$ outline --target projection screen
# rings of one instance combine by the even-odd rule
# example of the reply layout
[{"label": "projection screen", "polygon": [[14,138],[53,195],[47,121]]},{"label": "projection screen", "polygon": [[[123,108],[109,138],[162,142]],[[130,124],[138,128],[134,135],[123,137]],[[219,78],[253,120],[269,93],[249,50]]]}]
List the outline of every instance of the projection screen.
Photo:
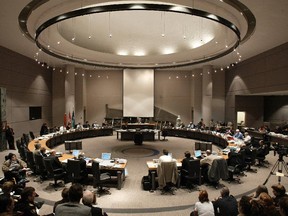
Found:
[{"label": "projection screen", "polygon": [[123,117],[154,117],[154,69],[124,69],[123,74]]}]

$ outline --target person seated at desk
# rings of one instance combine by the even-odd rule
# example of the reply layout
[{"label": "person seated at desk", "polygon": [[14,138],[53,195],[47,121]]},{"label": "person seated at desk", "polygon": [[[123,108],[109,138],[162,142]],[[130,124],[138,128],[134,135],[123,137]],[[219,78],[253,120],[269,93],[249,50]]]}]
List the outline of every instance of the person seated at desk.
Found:
[{"label": "person seated at desk", "polygon": [[47,157],[46,150],[46,148],[45,147],[41,147],[39,152],[39,156],[40,154],[43,158]]},{"label": "person seated at desk", "polygon": [[184,156],[186,157],[182,160],[181,173],[181,185],[184,185],[182,186],[186,185],[186,180],[185,175],[187,175],[187,170],[189,170],[188,167],[189,169],[189,164],[191,160],[195,160],[193,159],[195,158],[191,157],[191,153],[189,151],[185,151]]},{"label": "person seated at desk", "polygon": [[159,163],[164,162],[169,162],[173,161],[173,159],[171,155],[171,153],[170,155],[167,149],[163,149],[163,155],[159,157]]},{"label": "person seated at desk", "polygon": [[52,149],[50,152],[50,155],[48,157],[51,161],[52,159],[52,165],[53,169],[64,168],[58,157],[56,155],[56,150]]},{"label": "person seated at desk", "polygon": [[246,145],[250,145],[251,143],[251,137],[248,132],[245,132],[244,135],[244,144]]},{"label": "person seated at desk", "polygon": [[234,135],[233,136],[234,138],[243,140],[243,135],[238,128],[237,130],[236,128],[236,131]]},{"label": "person seated at desk", "polygon": [[33,151],[33,155],[40,155],[40,151],[41,145],[38,141],[38,143],[35,143],[34,147],[35,145],[35,150]]},{"label": "person seated at desk", "polygon": [[83,123],[83,128],[85,128],[89,129],[90,127],[90,125],[88,121],[86,121],[84,125]]},{"label": "person seated at desk", "polygon": [[202,175],[205,182],[209,182],[208,177],[208,171],[210,167],[211,167],[214,160],[215,159],[219,158],[219,156],[217,155],[212,154],[211,150],[206,150],[206,154],[207,156],[200,160],[200,163]]},{"label": "person seated at desk", "polygon": [[47,123],[43,123],[40,130],[40,136],[42,136],[49,133],[49,127],[48,129]]}]

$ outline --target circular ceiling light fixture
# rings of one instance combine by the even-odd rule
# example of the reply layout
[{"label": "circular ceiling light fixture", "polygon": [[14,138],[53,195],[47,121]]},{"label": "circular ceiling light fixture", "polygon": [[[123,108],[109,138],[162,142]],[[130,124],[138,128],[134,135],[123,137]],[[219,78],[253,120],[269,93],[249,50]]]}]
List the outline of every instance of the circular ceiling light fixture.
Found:
[{"label": "circular ceiling light fixture", "polygon": [[[120,68],[166,68],[193,65],[213,60],[229,54],[239,46],[240,42],[246,38],[249,32],[253,34],[248,22],[246,30],[240,22],[236,24],[223,17],[206,11],[185,6],[166,3],[120,3],[114,4],[110,2],[109,4],[91,5],[68,11],[48,18],[35,26],[34,35],[33,39],[37,45],[43,52],[60,59],[80,64],[94,66]],[[20,15],[19,21],[22,25],[22,30],[29,36],[33,35],[24,23],[28,22],[29,15],[26,14],[26,22],[20,22]],[[241,33],[237,26],[242,26],[241,29],[245,29],[246,33],[241,40]]]}]

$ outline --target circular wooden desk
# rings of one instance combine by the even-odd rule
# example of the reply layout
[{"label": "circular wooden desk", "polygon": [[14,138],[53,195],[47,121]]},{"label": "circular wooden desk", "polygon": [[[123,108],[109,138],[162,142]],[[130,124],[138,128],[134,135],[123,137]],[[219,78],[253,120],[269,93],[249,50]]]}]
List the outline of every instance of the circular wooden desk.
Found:
[{"label": "circular wooden desk", "polygon": [[[62,144],[66,141],[69,140],[73,140],[82,139],[101,136],[108,136],[113,135],[113,129],[111,128],[104,128],[100,129],[92,129],[77,131],[69,132],[61,134],[54,133],[46,135],[45,138],[41,139],[37,138],[29,142],[28,147],[29,151],[33,152],[35,149],[35,144],[40,142],[41,146],[41,147],[45,147],[48,151],[58,145]],[[59,159],[61,161],[68,159],[73,158],[73,155],[64,153]]]}]

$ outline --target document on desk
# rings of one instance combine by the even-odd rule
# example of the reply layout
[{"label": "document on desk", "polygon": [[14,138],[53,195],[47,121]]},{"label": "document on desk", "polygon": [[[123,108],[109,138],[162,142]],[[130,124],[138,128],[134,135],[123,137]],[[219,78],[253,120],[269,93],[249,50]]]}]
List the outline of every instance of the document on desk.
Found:
[{"label": "document on desk", "polygon": [[99,166],[100,165],[101,166],[108,167],[112,167],[116,164],[114,163],[113,163],[109,160],[102,160],[104,161],[100,162]]}]

